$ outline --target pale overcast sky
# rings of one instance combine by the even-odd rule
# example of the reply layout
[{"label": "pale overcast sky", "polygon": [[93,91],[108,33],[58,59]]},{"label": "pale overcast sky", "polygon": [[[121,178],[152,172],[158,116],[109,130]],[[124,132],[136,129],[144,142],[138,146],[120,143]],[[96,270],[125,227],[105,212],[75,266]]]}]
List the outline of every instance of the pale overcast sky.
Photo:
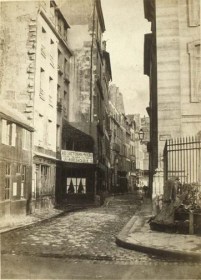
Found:
[{"label": "pale overcast sky", "polygon": [[143,75],[143,58],[144,38],[144,34],[150,32],[150,24],[144,17],[143,0],[101,0],[106,28],[103,39],[107,40],[107,50],[110,54],[112,70],[113,82],[118,86],[124,97],[124,102],[126,114],[139,113],[142,115],[147,115],[146,108],[149,104],[149,81],[147,76]]}]

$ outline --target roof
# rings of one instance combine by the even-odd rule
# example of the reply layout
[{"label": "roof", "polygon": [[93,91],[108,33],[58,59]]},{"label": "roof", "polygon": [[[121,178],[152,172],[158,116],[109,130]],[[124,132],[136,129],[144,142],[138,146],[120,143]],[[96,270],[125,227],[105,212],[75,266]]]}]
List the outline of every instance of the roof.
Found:
[{"label": "roof", "polygon": [[5,119],[10,121],[28,130],[33,132],[34,130],[34,129],[29,123],[23,114],[10,106],[5,102],[2,102],[1,100],[0,107],[0,113],[1,117],[5,118]]},{"label": "roof", "polygon": [[55,7],[55,9],[58,13],[59,15],[62,19],[67,27],[68,28],[70,28],[70,26],[67,21],[63,14],[59,8],[60,7]]},{"label": "roof", "polygon": [[70,28],[70,26],[67,21],[60,9],[58,5],[59,4],[55,2],[58,2],[54,0],[50,0],[50,2],[54,7],[56,11],[57,11],[59,15],[62,19],[67,27],[68,28]]}]

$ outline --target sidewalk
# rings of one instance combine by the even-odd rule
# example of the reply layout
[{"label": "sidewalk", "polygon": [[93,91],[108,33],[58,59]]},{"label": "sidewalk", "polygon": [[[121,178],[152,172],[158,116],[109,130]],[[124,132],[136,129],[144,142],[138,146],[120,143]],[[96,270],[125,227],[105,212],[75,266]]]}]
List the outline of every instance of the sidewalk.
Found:
[{"label": "sidewalk", "polygon": [[152,215],[152,205],[150,199],[146,198],[140,209],[131,219],[125,226],[116,238],[116,243],[120,246],[129,249],[140,251],[145,253],[149,253],[154,255],[158,255],[166,257],[174,257],[183,259],[187,259],[199,261],[201,260],[201,236],[195,235],[189,235],[159,232],[151,230],[148,221]]},{"label": "sidewalk", "polygon": [[3,219],[0,220],[0,234],[6,232],[25,227],[29,226],[45,221],[64,215],[66,213],[80,210],[85,209],[92,206],[92,205],[68,205],[63,209],[59,209],[53,208],[36,210],[33,214],[25,216],[7,217]]}]

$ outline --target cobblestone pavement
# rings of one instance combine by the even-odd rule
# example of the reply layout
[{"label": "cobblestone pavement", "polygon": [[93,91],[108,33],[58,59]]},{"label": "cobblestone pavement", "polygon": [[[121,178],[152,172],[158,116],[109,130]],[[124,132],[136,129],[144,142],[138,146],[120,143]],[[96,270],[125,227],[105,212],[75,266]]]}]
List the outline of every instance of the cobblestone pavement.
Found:
[{"label": "cobblestone pavement", "polygon": [[3,254],[22,255],[28,255],[50,257],[65,258],[74,262],[80,261],[97,262],[101,261],[105,263],[113,263],[130,264],[138,262],[154,263],[162,260],[155,259],[145,254],[138,252],[121,248],[116,245],[115,238],[117,235],[139,207],[142,202],[133,195],[124,195],[112,197],[102,207],[90,209],[68,214],[67,215],[26,228],[5,233],[1,235],[1,248]]}]

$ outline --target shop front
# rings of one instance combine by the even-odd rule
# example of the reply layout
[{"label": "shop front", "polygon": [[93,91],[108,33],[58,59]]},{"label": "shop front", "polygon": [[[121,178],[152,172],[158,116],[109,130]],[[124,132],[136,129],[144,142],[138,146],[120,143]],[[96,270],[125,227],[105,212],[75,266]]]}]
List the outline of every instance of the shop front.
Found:
[{"label": "shop front", "polygon": [[74,203],[76,204],[88,202],[92,202],[94,200],[95,190],[94,185],[95,187],[95,177],[94,179],[95,171],[95,164],[65,162],[61,161],[57,163],[57,175],[56,173],[57,188],[56,195],[57,203],[63,203],[70,204]]}]

